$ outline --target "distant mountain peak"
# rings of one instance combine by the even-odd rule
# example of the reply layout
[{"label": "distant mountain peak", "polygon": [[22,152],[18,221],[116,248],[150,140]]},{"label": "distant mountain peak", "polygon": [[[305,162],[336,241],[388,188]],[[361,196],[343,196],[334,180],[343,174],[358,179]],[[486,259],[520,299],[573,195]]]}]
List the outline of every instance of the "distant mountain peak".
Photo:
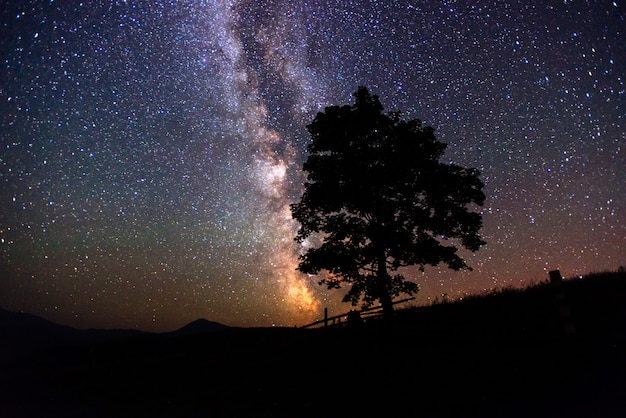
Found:
[{"label": "distant mountain peak", "polygon": [[206,333],[210,333],[218,331],[229,328],[231,328],[220,323],[212,321],[202,318],[201,318],[190,322],[190,323],[175,331],[167,333],[165,334],[178,335],[186,335]]}]

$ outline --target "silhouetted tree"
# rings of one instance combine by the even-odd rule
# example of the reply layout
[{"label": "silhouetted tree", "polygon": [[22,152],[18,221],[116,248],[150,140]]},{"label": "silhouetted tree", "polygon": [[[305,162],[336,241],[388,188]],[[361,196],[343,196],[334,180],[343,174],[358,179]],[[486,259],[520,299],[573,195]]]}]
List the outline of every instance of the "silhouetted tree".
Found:
[{"label": "silhouetted tree", "polygon": [[389,274],[405,266],[418,265],[422,271],[425,265],[445,264],[455,270],[470,268],[457,253],[459,243],[471,251],[476,251],[485,243],[479,236],[482,220],[481,215],[470,210],[472,205],[482,205],[485,198],[478,170],[439,162],[447,145],[435,139],[433,128],[422,125],[421,120],[402,121],[400,112],[384,114],[379,98],[370,94],[367,88],[361,87],[354,93],[355,105],[325,107],[307,128],[313,140],[308,147],[309,156],[303,167],[308,176],[300,202],[291,205],[293,217],[301,224],[295,239],[302,244],[307,239],[306,251],[300,257],[298,270],[313,275],[325,269],[329,274],[319,282],[330,289],[350,285],[344,301],[368,306],[379,299],[386,319],[393,314],[392,299],[402,293],[412,294],[418,291],[418,285],[407,280],[400,274]]}]

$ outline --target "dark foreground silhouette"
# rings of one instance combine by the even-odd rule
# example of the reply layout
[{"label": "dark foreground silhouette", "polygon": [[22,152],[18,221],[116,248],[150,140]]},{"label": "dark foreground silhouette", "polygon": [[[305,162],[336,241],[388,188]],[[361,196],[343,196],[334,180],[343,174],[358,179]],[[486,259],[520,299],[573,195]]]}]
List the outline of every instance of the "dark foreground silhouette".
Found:
[{"label": "dark foreground silhouette", "polygon": [[[390,329],[373,320],[358,327],[315,329],[271,328],[230,328],[200,320],[180,333],[127,335],[115,334],[105,341],[73,340],[68,346],[57,340],[36,350],[22,343],[20,353],[5,351],[0,364],[0,417],[349,417],[390,416],[452,417],[622,417],[626,408],[626,275],[622,272],[587,276],[584,280],[537,286],[523,292],[510,290],[479,298],[398,312]],[[1,311],[2,331],[10,329],[6,311]],[[5,348],[15,342],[3,341]]]}]

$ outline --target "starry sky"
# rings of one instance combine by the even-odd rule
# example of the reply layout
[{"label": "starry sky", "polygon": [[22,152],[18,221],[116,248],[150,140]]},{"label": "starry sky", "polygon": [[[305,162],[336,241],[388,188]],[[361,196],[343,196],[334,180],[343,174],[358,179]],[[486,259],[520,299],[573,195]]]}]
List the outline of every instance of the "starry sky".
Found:
[{"label": "starry sky", "polygon": [[488,244],[475,254],[463,253],[473,272],[458,272],[436,267],[407,274],[421,286],[417,303],[543,281],[557,267],[565,277],[626,266],[626,4],[622,1],[521,1],[307,0],[187,0],[153,1],[1,0],[0,17],[0,307],[33,313],[79,328],[137,328],[150,331],[172,330],[200,317],[236,326],[302,325],[320,318],[326,306],[330,315],[346,312],[351,306],[340,303],[342,294],[317,285],[318,279],[295,272],[300,247],[293,239],[298,228],[288,208],[301,195],[304,175],[301,169],[309,139],[305,127],[324,106],[353,103],[352,93],[361,85],[367,85],[389,111],[399,110],[435,128],[438,139],[449,144],[444,160],[481,170],[487,197],[482,234]]}]

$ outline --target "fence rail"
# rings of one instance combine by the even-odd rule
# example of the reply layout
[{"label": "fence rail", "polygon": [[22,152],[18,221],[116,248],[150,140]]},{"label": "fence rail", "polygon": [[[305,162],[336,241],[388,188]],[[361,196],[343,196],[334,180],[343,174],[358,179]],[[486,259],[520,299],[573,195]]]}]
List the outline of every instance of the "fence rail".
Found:
[{"label": "fence rail", "polygon": [[[377,306],[373,307],[364,308],[360,310],[346,312],[342,314],[328,317],[328,311],[326,307],[324,310],[324,318],[311,323],[300,327],[301,328],[309,328],[317,326],[323,324],[324,327],[333,326],[338,326],[337,320],[339,320],[339,324],[342,324],[346,321],[341,321],[342,318],[347,318],[350,312],[357,312],[361,318],[365,317],[369,319],[383,315],[382,314],[382,306]],[[392,301],[392,305],[394,305],[407,302],[415,299],[415,297],[411,297],[393,302]]]}]

